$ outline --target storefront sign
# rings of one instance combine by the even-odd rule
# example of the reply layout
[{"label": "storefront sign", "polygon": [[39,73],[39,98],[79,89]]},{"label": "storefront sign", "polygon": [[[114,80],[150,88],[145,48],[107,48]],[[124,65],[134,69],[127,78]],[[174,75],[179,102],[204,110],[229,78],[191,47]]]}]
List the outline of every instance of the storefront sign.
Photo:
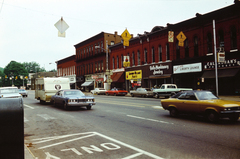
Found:
[{"label": "storefront sign", "polygon": [[138,70],[134,71],[130,71],[126,72],[126,80],[142,79],[142,70]]},{"label": "storefront sign", "polygon": [[118,72],[124,72],[125,70],[125,68],[119,68],[117,69],[113,69],[112,71],[113,73]]},{"label": "storefront sign", "polygon": [[[231,60],[226,60],[223,62],[221,62],[217,63],[217,67],[220,68],[226,68],[240,66],[240,59],[229,59]],[[205,62],[204,65],[204,69],[214,69],[215,67],[215,62],[211,61],[213,62]]]},{"label": "storefront sign", "polygon": [[161,65],[153,65],[149,67],[150,71],[154,71],[153,72],[152,74],[155,75],[163,75],[164,74],[164,70],[168,70],[169,69],[169,65],[165,65],[159,64]]},{"label": "storefront sign", "polygon": [[201,72],[202,70],[202,64],[200,63],[193,63],[195,64],[191,64],[179,65],[173,66],[173,74],[187,73],[194,72]]}]

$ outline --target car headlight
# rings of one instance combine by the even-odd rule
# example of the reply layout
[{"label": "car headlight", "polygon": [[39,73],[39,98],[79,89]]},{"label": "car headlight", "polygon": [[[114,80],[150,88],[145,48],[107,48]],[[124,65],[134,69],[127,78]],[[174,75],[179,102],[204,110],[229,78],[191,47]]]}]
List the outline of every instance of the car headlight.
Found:
[{"label": "car headlight", "polygon": [[228,111],[232,110],[230,109],[232,108],[226,108],[223,110]]}]

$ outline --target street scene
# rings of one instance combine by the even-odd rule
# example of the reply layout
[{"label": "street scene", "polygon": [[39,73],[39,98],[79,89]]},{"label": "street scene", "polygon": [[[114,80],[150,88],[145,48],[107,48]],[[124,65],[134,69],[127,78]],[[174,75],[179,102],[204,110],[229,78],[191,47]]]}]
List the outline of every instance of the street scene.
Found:
[{"label": "street scene", "polygon": [[0,0],[0,54],[0,159],[132,159],[240,159],[240,24],[240,0],[177,1],[173,0],[130,0],[126,1],[92,0],[85,1],[63,0],[57,2],[48,0],[30,1]]}]

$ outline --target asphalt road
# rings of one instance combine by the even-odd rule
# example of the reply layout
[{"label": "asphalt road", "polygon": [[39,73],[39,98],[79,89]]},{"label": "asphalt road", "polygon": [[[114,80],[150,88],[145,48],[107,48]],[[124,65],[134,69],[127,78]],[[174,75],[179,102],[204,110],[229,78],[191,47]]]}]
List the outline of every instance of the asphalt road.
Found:
[{"label": "asphalt road", "polygon": [[128,159],[165,158],[169,159],[174,158],[194,159],[203,158],[239,159],[240,153],[240,120],[234,124],[227,120],[222,120],[217,123],[210,123],[201,117],[183,115],[178,118],[171,118],[168,112],[162,109],[160,105],[160,99],[149,98],[95,95],[97,105],[92,106],[92,110],[86,110],[85,108],[77,109],[72,109],[67,111],[62,108],[56,107],[50,104],[42,105],[38,101],[34,99],[34,91],[29,91],[29,96],[24,99],[24,124],[25,144],[35,158],[42,159],[52,159],[89,158],[93,159],[100,158],[109,158],[114,159],[119,158]]}]

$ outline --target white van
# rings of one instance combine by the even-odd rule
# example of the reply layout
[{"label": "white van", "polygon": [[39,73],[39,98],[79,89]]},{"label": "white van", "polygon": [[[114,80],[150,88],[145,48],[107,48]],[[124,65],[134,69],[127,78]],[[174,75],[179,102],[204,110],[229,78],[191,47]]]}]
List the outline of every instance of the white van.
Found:
[{"label": "white van", "polygon": [[50,77],[46,78],[37,78],[35,81],[35,87],[36,85],[35,94],[35,99],[40,100],[40,103],[50,102],[52,96],[56,94],[57,91],[64,89],[70,89],[70,85],[69,78],[57,77]]}]

